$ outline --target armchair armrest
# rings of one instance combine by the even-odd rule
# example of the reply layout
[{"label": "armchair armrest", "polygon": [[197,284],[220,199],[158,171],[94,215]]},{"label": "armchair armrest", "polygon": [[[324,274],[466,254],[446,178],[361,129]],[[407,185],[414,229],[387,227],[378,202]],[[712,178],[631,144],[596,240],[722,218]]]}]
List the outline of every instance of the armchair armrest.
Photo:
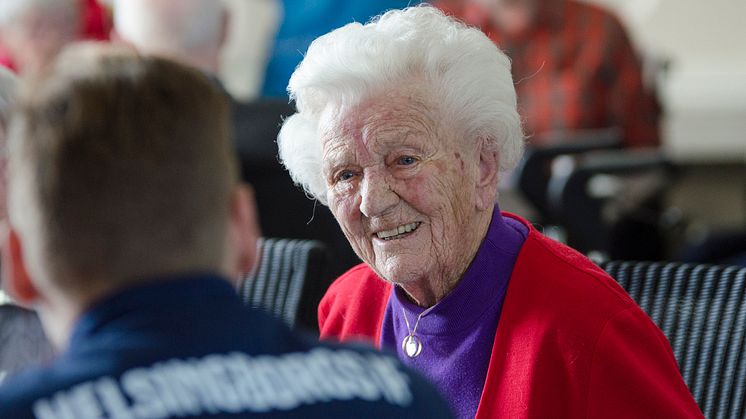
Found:
[{"label": "armchair armrest", "polygon": [[586,252],[592,250],[605,250],[609,242],[608,228],[603,218],[603,208],[605,203],[619,193],[613,186],[615,182],[606,182],[610,190],[603,194],[591,187],[594,180],[607,175],[611,180],[630,179],[637,176],[648,175],[657,180],[648,185],[648,194],[660,194],[675,173],[675,166],[657,148],[620,151],[603,151],[588,153],[579,158],[574,168],[566,173],[556,173],[549,182],[547,193],[549,205],[558,220],[567,230],[570,243],[579,250]]},{"label": "armchair armrest", "polygon": [[543,223],[552,222],[552,210],[547,199],[547,189],[551,175],[551,163],[555,158],[565,155],[579,155],[592,151],[620,149],[622,144],[621,132],[617,127],[608,129],[581,131],[572,133],[560,134],[547,138],[543,141],[544,145],[533,147],[529,146],[523,159],[515,172],[516,185],[518,189],[524,196],[538,211],[544,218]]}]

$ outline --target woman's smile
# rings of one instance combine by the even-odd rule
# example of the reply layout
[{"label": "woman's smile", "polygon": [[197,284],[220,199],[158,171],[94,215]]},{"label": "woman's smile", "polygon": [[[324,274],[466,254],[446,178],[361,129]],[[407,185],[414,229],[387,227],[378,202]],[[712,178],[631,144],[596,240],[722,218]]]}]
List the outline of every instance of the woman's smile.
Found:
[{"label": "woman's smile", "polygon": [[421,224],[420,222],[414,222],[412,223],[400,225],[391,229],[377,232],[374,236],[381,240],[388,241],[400,239],[408,236],[412,233],[418,229]]}]

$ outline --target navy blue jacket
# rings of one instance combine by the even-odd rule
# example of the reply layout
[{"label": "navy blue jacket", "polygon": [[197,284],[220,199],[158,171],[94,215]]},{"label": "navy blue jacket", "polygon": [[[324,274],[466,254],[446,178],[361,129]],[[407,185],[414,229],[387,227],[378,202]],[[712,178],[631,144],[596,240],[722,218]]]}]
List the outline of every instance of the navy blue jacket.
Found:
[{"label": "navy blue jacket", "polygon": [[68,349],[47,367],[20,374],[0,386],[0,418],[77,419],[100,418],[132,419],[149,418],[242,418],[254,417],[331,418],[335,417],[378,418],[450,418],[449,409],[433,388],[392,358],[371,350],[314,343],[292,332],[280,322],[244,306],[228,282],[217,276],[204,275],[159,280],[132,288],[105,299],[92,307],[76,323]]}]

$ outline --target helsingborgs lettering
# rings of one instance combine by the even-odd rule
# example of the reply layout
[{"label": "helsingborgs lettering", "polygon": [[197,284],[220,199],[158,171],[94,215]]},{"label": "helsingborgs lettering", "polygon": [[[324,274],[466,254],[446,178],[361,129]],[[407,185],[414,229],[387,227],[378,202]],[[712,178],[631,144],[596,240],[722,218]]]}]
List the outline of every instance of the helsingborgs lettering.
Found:
[{"label": "helsingborgs lettering", "polygon": [[384,401],[390,404],[405,407],[411,404],[412,400],[409,378],[392,359],[373,353],[363,354],[347,350],[335,350],[319,348],[306,353],[294,353],[277,356],[264,356],[252,357],[243,353],[215,354],[193,359],[173,359],[147,367],[131,369],[122,374],[120,378],[104,377],[82,383],[35,402],[33,408],[37,419],[76,419],[99,418],[124,419],[151,419],[221,413],[262,412],[293,409],[302,405],[357,399],[369,401]]}]

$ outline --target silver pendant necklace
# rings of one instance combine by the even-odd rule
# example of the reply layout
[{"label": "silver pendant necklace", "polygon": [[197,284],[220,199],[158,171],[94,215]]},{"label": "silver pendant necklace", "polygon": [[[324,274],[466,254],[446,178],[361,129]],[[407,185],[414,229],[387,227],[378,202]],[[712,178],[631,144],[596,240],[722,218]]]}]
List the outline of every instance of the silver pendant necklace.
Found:
[{"label": "silver pendant necklace", "polygon": [[416,331],[421,318],[430,312],[435,306],[432,306],[418,315],[413,330],[410,326],[406,312],[402,306],[402,312],[408,332],[408,335],[403,339],[401,344],[403,352],[410,358],[415,358],[421,354],[423,347],[421,339],[416,335]]}]

